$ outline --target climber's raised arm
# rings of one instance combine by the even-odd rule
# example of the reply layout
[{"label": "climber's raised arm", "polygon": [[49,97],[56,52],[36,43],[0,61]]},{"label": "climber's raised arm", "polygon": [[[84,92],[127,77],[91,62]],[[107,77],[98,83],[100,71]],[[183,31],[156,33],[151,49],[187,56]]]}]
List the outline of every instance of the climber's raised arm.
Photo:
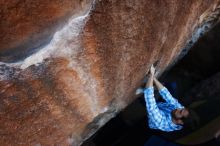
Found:
[{"label": "climber's raised arm", "polygon": [[164,87],[156,78],[155,76],[154,79],[153,79],[156,86],[159,91],[163,89]]},{"label": "climber's raised arm", "polygon": [[184,108],[178,101],[178,100],[173,97],[170,93],[167,88],[162,85],[156,78],[154,78],[154,82],[159,91],[160,94],[164,100],[170,104],[174,105],[176,108]]},{"label": "climber's raised arm", "polygon": [[152,66],[151,65],[149,77],[145,87],[148,88],[153,87],[153,83],[155,71],[155,68]]},{"label": "climber's raised arm", "polygon": [[[154,97],[153,81],[155,70],[156,69],[152,66],[150,70],[149,78],[147,82],[145,87],[147,88],[144,90],[144,94],[146,105],[147,113],[150,121],[154,121],[153,122],[158,128],[160,124],[163,119],[163,115],[161,111],[159,109],[156,103],[156,101]],[[152,129],[151,124],[149,124],[149,125]]]}]

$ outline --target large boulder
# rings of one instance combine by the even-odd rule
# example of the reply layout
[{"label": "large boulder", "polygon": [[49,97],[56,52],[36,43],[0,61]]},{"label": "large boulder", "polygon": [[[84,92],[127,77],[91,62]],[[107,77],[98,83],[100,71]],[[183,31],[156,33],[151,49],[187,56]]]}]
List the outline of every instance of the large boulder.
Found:
[{"label": "large boulder", "polygon": [[161,73],[185,54],[192,44],[205,32],[219,21],[219,0],[186,1],[168,0],[164,1],[128,0],[99,0],[95,1],[89,0],[56,0],[52,1],[46,0],[12,1],[0,0],[1,9],[0,14],[1,21],[0,26],[0,138],[0,145],[79,145],[103,125],[118,112],[124,108],[136,98],[135,91],[142,81],[151,64],[158,61],[156,68]]}]

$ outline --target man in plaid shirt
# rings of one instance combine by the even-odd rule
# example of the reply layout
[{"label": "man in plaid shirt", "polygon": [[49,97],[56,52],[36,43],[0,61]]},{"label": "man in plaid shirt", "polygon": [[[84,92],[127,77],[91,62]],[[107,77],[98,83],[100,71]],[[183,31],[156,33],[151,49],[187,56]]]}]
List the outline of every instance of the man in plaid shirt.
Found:
[{"label": "man in plaid shirt", "polygon": [[[169,92],[154,76],[155,72],[155,68],[152,66],[150,70],[150,73],[148,81],[146,84],[146,88],[144,91],[145,100],[146,104],[146,107],[148,115],[149,127],[153,129],[157,129],[168,132],[182,129],[182,128],[184,124],[184,119],[186,119],[189,115],[189,111],[176,100],[178,99],[173,98],[171,94]],[[162,97],[166,102],[164,102],[156,103],[156,101],[154,97],[154,93],[153,82],[154,82],[159,91],[159,92]]]}]

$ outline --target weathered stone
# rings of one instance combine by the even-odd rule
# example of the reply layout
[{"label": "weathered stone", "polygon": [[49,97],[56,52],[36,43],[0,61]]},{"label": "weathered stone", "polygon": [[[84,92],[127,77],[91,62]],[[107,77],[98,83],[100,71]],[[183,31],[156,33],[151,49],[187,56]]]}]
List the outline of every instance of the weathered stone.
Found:
[{"label": "weathered stone", "polygon": [[[140,85],[143,78],[150,65],[159,60],[157,67],[161,74],[180,54],[182,49],[187,48],[205,31],[206,31],[216,23],[219,17],[219,5],[218,0],[188,1],[168,1],[122,0],[112,0],[86,1],[72,1],[68,0],[62,1],[22,1],[14,0],[13,2],[0,0],[2,7],[0,12],[1,16],[0,30],[1,34],[0,57],[1,62],[0,69],[0,101],[0,145],[79,145],[119,111],[135,99],[135,90]],[[52,41],[46,43],[47,39]],[[39,48],[42,44],[46,45]]]},{"label": "weathered stone", "polygon": [[1,9],[0,10],[0,60],[7,62],[14,62],[22,59],[42,48],[51,41],[54,32],[58,30],[63,24],[65,24],[70,16],[75,17],[79,16],[83,14],[87,11],[91,4],[92,0],[53,0],[53,3],[49,0],[23,0],[25,1],[15,0],[11,1],[5,0],[0,0]]}]

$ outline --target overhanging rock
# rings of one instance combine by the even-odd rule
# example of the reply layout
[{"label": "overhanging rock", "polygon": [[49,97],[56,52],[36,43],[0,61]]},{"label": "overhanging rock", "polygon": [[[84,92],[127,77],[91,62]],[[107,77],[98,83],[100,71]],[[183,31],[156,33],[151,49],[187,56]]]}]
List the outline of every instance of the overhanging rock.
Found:
[{"label": "overhanging rock", "polygon": [[11,1],[0,0],[1,9],[0,14],[1,19],[0,28],[0,107],[0,145],[79,145],[103,125],[119,111],[125,107],[136,98],[135,91],[152,63],[158,61],[157,69],[162,73],[166,69],[185,53],[190,46],[205,32],[218,22],[220,9],[218,0],[188,1],[190,0],[180,1],[168,0],[164,1],[128,0],[99,0],[95,1],[89,0],[56,0],[52,2],[48,0],[24,1],[15,0]]}]

